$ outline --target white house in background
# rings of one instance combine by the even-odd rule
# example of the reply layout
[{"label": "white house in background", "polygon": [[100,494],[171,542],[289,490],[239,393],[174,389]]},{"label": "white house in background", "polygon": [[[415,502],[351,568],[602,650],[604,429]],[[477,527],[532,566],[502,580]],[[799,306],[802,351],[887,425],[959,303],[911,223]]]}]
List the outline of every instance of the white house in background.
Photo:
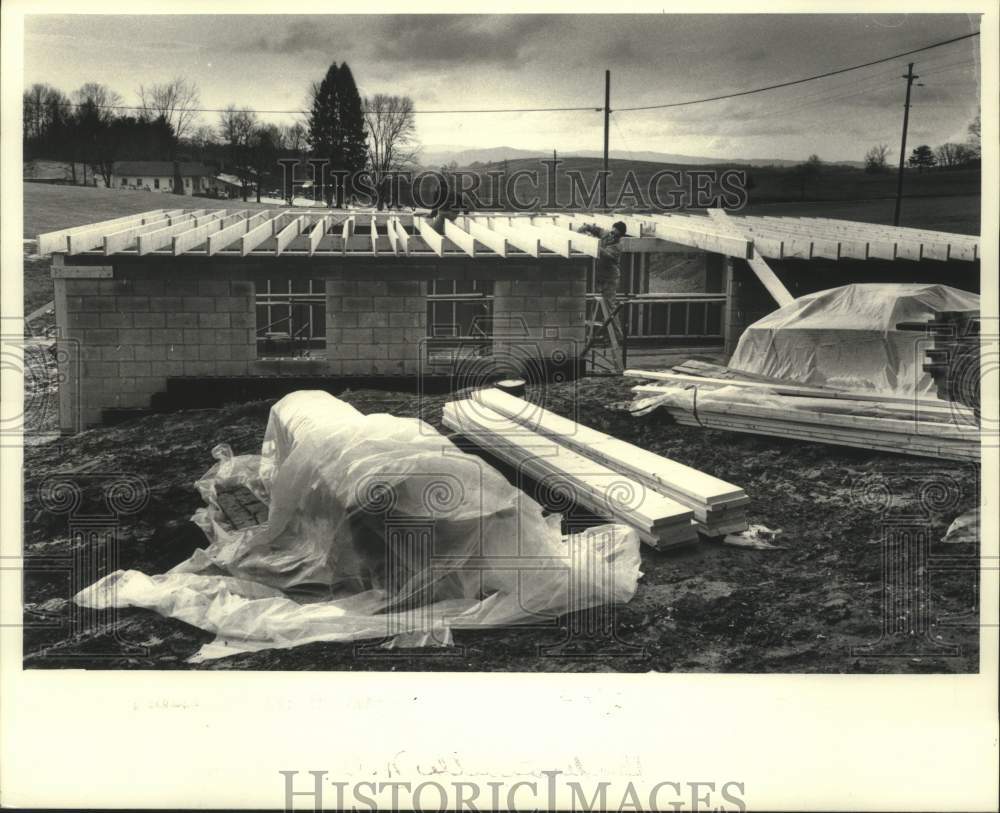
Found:
[{"label": "white house in background", "polygon": [[[121,189],[142,189],[164,192],[174,192],[175,164],[171,161],[124,161],[114,163],[111,187]],[[184,194],[211,193],[217,189],[213,171],[201,163],[191,162],[179,162],[179,168]]]}]

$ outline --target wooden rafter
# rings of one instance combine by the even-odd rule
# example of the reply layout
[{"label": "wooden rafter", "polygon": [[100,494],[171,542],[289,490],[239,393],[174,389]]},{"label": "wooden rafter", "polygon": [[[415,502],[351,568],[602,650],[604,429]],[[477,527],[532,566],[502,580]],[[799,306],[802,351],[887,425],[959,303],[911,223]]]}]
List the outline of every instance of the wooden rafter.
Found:
[{"label": "wooden rafter", "polygon": [[[780,307],[792,303],[794,298],[760,254],[753,254],[745,260]],[[719,209],[708,209],[708,215],[722,228],[730,231],[734,234],[738,233],[738,226],[734,225],[725,210]]]},{"label": "wooden rafter", "polygon": [[324,215],[319,217],[317,221],[313,226],[309,233],[309,255],[312,256],[316,251],[321,241],[326,233],[330,223],[330,218]]},{"label": "wooden rafter", "polygon": [[299,235],[301,231],[304,218],[299,216],[294,218],[275,235],[276,239],[275,256],[280,256],[289,243]]},{"label": "wooden rafter", "polygon": [[539,235],[518,228],[510,224],[510,218],[489,218],[491,230],[503,235],[507,242],[511,245],[533,257],[538,258],[541,246]]},{"label": "wooden rafter", "polygon": [[207,254],[211,256],[235,242],[253,228],[267,219],[267,213],[259,213],[250,217],[242,218],[235,222],[226,225],[219,231],[209,235],[207,242]]},{"label": "wooden rafter", "polygon": [[433,252],[439,257],[443,256],[443,236],[433,228],[432,224],[425,218],[421,217],[416,217],[414,221],[421,237],[430,247]]},{"label": "wooden rafter", "polygon": [[468,218],[466,220],[466,228],[472,237],[481,243],[486,246],[500,257],[507,257],[508,242],[503,234],[493,230],[486,224],[480,221]]}]

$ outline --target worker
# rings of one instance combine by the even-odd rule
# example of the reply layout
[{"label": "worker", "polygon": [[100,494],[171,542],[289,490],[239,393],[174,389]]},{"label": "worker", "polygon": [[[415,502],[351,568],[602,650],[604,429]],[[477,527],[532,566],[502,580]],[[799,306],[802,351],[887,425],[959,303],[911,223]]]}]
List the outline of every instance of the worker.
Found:
[{"label": "worker", "polygon": [[[599,239],[599,254],[596,267],[595,282],[596,289],[601,295],[609,315],[615,313],[616,298],[621,276],[620,263],[621,248],[619,243],[628,231],[625,222],[617,221],[612,226],[609,232],[594,224],[585,224],[576,230],[580,233],[589,234]],[[623,340],[623,333],[615,316],[611,321],[608,329],[613,330],[620,344]]]}]

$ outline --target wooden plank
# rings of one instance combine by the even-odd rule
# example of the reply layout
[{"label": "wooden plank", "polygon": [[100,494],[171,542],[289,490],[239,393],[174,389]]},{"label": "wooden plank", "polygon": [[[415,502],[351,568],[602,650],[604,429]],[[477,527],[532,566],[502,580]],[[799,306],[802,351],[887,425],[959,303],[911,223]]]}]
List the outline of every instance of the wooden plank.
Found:
[{"label": "wooden plank", "polygon": [[376,217],[372,216],[370,220],[370,232],[372,252],[373,256],[378,256],[378,245],[377,247],[378,235],[377,222]]},{"label": "wooden plank", "polygon": [[[106,233],[119,231],[131,225],[140,225],[144,222],[149,222],[166,216],[164,209],[155,209],[147,212],[129,215],[56,231],[39,234],[37,238],[37,251],[41,256],[57,252],[69,251],[70,245],[68,238],[72,235],[96,233],[102,236]],[[99,241],[94,243],[93,247],[100,245]]]},{"label": "wooden plank", "polygon": [[250,229],[241,239],[240,251],[242,256],[246,256],[268,239],[274,236],[275,228],[280,216],[275,216]]},{"label": "wooden plank", "polygon": [[[82,266],[75,266],[57,265],[53,264],[50,275],[54,279],[112,279],[114,275],[114,271],[113,266],[98,266],[94,265]],[[66,324],[64,322],[57,324]]]},{"label": "wooden plank", "polygon": [[124,249],[136,242],[141,235],[156,231],[177,224],[194,224],[194,218],[186,215],[179,218],[172,218],[168,217],[148,223],[132,226],[126,229],[105,235],[103,241],[103,250],[106,257]]},{"label": "wooden plank", "polygon": [[665,240],[703,250],[749,260],[753,255],[753,241],[743,236],[739,236],[732,231],[724,232],[717,228],[713,230],[711,221],[707,221],[703,226],[697,227],[683,219],[668,215],[650,215],[653,225],[653,231],[655,236]]},{"label": "wooden plank", "polygon": [[585,224],[590,223],[596,225],[605,230],[610,230],[615,222],[623,222],[627,230],[627,236],[636,237],[641,237],[643,233],[651,228],[651,223],[647,220],[645,224],[641,218],[633,215],[580,212],[576,212],[566,215],[557,215],[557,220],[561,223],[565,222],[571,228],[576,229]]},{"label": "wooden plank", "polygon": [[177,256],[207,241],[209,235],[220,230],[222,226],[222,220],[216,218],[172,237],[172,255]]},{"label": "wooden plank", "polygon": [[280,230],[276,236],[275,256],[280,256],[289,243],[298,236],[301,232],[304,217],[300,216],[292,219],[284,228]]},{"label": "wooden plank", "polygon": [[346,255],[348,250],[349,242],[354,233],[355,225],[355,218],[352,214],[343,221],[341,236],[342,236],[342,254]]},{"label": "wooden plank", "polygon": [[533,257],[538,257],[541,246],[539,237],[520,229],[516,226],[510,225],[510,218],[489,218],[490,226],[495,232],[503,235],[507,242],[511,245]]},{"label": "wooden plank", "polygon": [[508,245],[506,240],[503,234],[493,231],[488,226],[467,217],[466,221],[467,229],[472,237],[485,245],[500,257],[506,257]]},{"label": "wooden plank", "polygon": [[247,218],[241,218],[235,222],[224,225],[220,231],[209,235],[207,242],[207,252],[209,256],[213,255],[230,245],[247,233],[247,232],[267,219],[269,214],[262,212]]},{"label": "wooden plank", "polygon": [[697,520],[702,523],[710,522],[711,507],[723,504],[728,508],[743,507],[750,501],[743,489],[700,471],[552,413],[536,405],[494,389],[473,392],[474,400],[517,423],[559,443],[576,452],[624,474],[692,509]]},{"label": "wooden plank", "polygon": [[695,528],[692,524],[693,513],[686,507],[669,498],[645,488],[621,474],[560,446],[483,407],[460,401],[446,404],[443,413],[443,423],[455,431],[461,432],[492,454],[514,465],[534,479],[544,482],[553,476],[571,487],[576,501],[596,513],[623,521],[644,533],[645,542],[667,545],[696,541]]},{"label": "wooden plank", "polygon": [[321,241],[325,235],[329,224],[329,216],[321,215],[309,233],[309,256],[314,255]]},{"label": "wooden plank", "polygon": [[425,217],[415,217],[414,221],[423,240],[427,243],[437,256],[443,256],[443,236],[433,228],[432,224]]},{"label": "wooden plank", "polygon": [[[106,229],[102,226],[97,226],[70,233],[67,238],[67,252],[72,255],[95,249],[102,248]],[[168,219],[162,212],[152,216],[142,216],[127,226],[138,226],[148,223],[160,223],[164,225],[168,225]]]},{"label": "wooden plank", "polygon": [[[747,259],[748,264],[780,307],[794,302],[794,298],[763,258],[756,254]],[[724,209],[709,209],[708,214],[713,220],[731,231],[736,232],[738,228],[733,225]]]},{"label": "wooden plank", "polygon": [[410,236],[406,231],[400,219],[394,218],[390,220],[390,228],[395,237],[397,249],[401,250],[404,256],[410,256]]},{"label": "wooden plank", "polygon": [[446,237],[460,247],[468,256],[473,257],[478,256],[475,247],[475,239],[469,234],[463,230],[450,220],[445,220],[444,224]]}]

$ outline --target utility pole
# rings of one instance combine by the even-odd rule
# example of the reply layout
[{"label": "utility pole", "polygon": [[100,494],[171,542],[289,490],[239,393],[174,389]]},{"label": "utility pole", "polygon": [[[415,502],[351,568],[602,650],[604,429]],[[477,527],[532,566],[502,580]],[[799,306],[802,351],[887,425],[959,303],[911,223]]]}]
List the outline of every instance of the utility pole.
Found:
[{"label": "utility pole", "polygon": [[557,152],[554,148],[553,153],[553,168],[550,177],[550,189],[549,200],[552,206],[557,205],[556,190],[557,192],[556,183]]},{"label": "utility pole", "polygon": [[908,74],[901,76],[907,81],[902,132],[896,196],[893,225],[899,226],[901,211],[904,171],[906,156],[906,146],[911,90],[914,80],[920,78],[913,73],[914,63],[908,63]]},{"label": "utility pole", "polygon": [[606,70],[605,77],[604,131],[603,158],[603,167],[604,173],[601,180],[601,206],[602,210],[607,210],[607,182],[609,158],[609,137],[610,107],[610,70]]}]

